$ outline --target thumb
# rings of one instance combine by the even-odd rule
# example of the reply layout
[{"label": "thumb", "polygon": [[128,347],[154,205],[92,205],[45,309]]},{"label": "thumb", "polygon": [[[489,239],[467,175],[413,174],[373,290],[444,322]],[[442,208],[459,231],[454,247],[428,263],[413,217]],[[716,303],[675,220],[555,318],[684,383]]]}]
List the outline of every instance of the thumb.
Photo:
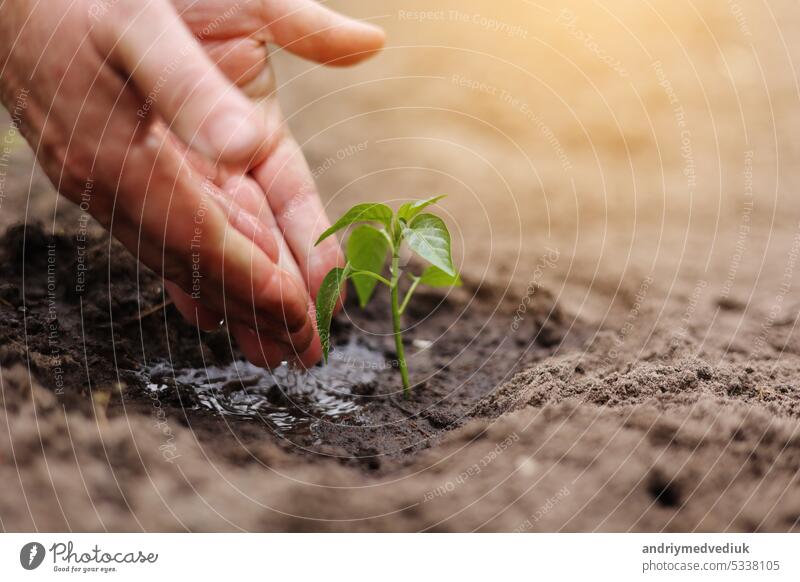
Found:
[{"label": "thumb", "polygon": [[264,2],[264,11],[265,25],[269,31],[272,42],[301,57],[325,64],[341,66],[354,64],[367,58],[382,48],[385,41],[385,34],[381,28],[342,15],[323,6],[314,0],[280,0],[273,2]]},{"label": "thumb", "polygon": [[214,160],[254,163],[262,158],[269,137],[265,123],[251,102],[232,85],[211,61],[167,0],[117,0],[97,18],[92,27],[93,40],[102,54],[132,80],[146,99],[138,113],[143,117],[152,110],[161,115],[177,135],[190,146]]}]

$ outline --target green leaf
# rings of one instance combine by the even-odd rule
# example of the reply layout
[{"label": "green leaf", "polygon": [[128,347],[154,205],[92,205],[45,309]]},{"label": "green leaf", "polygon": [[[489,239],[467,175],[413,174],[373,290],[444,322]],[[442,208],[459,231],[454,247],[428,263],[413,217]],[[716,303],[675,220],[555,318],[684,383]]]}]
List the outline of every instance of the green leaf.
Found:
[{"label": "green leaf", "polygon": [[316,310],[317,328],[321,341],[324,360],[327,364],[330,347],[330,326],[334,309],[341,294],[341,289],[349,274],[349,265],[343,268],[339,267],[334,268],[325,276],[319,290],[316,301]]},{"label": "green leaf", "polygon": [[[384,233],[368,225],[363,225],[351,231],[347,245],[347,255],[348,261],[354,271],[367,271],[380,274],[383,268],[389,248],[389,241]],[[356,289],[360,306],[365,307],[368,303],[378,282],[377,280],[368,276],[354,274],[351,278]]]},{"label": "green leaf", "polygon": [[433,287],[460,287],[462,283],[460,276],[456,273],[455,275],[451,275],[443,271],[435,266],[431,265],[421,274],[419,282],[421,284]]},{"label": "green leaf", "polygon": [[352,207],[334,223],[331,227],[324,231],[315,244],[317,245],[324,240],[339,230],[357,222],[380,222],[390,229],[393,217],[393,212],[391,208],[384,204],[378,203],[362,203]]},{"label": "green leaf", "polygon": [[451,260],[451,244],[449,232],[443,220],[432,214],[425,213],[419,215],[409,224],[403,224],[403,235],[410,248],[424,259],[436,266],[449,275],[455,276],[456,272]]},{"label": "green leaf", "polygon": [[401,205],[398,211],[398,217],[405,220],[407,222],[409,222],[427,207],[436,203],[447,195],[439,195],[437,196]]}]

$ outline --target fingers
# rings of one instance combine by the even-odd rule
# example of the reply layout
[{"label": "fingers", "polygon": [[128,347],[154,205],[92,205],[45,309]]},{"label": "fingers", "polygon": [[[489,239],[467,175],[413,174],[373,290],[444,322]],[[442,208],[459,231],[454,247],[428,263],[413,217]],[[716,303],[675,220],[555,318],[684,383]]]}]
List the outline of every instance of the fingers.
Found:
[{"label": "fingers", "polygon": [[[258,330],[254,330],[242,324],[234,322],[228,327],[246,359],[256,365],[269,368],[277,367],[285,361],[308,368],[320,361],[322,354],[321,343],[315,331],[313,340],[304,351],[299,352],[297,346],[279,341]],[[176,308],[186,321],[204,331],[215,331],[224,323],[222,315],[206,307],[171,282],[165,280],[165,288]]]},{"label": "fingers", "polygon": [[[321,357],[321,345],[313,325],[313,313],[309,312],[309,325],[289,336],[271,333],[264,329],[255,329],[241,323],[232,322],[229,328],[246,358],[255,364],[267,367],[275,367],[285,360],[307,367],[316,363]],[[247,176],[239,176],[228,179],[223,186],[224,198],[221,202],[228,211],[229,221],[233,212],[250,217],[274,242],[267,254],[281,269],[299,278],[300,270],[282,236],[264,195],[253,179]],[[207,331],[218,328],[222,315],[206,306],[197,299],[193,298],[173,283],[166,283],[165,287],[172,298],[176,307],[187,321]],[[254,236],[239,228],[237,229],[249,239]]]},{"label": "fingers", "polygon": [[92,28],[92,35],[100,52],[131,78],[145,100],[139,112],[142,116],[153,109],[165,119],[172,130],[188,144],[211,158],[240,163],[261,159],[268,148],[269,135],[262,118],[248,99],[232,85],[212,62],[167,0],[116,0]]},{"label": "fingers", "polygon": [[229,329],[242,353],[248,361],[257,366],[268,368],[274,368],[291,359],[291,355],[279,344],[270,338],[261,336],[255,331],[241,324],[232,324]]},{"label": "fingers", "polygon": [[309,298],[304,285],[294,276],[278,268],[266,243],[254,244],[251,238],[259,238],[252,233],[244,234],[228,220],[233,204],[226,209],[217,203],[225,194],[186,168],[181,157],[167,140],[150,141],[131,149],[122,173],[112,234],[138,253],[140,259],[211,310],[221,314],[228,321],[235,321],[260,330],[279,341],[296,346],[297,351],[305,350],[315,336],[307,311]]},{"label": "fingers", "polygon": [[291,250],[313,299],[315,297],[324,277],[334,267],[344,265],[344,258],[335,236],[328,238],[319,245],[315,246],[317,239],[330,225],[304,157],[298,145],[291,136],[286,136],[276,147],[268,159],[252,170],[256,180],[266,194],[278,225]]},{"label": "fingers", "polygon": [[[286,361],[307,368],[317,363],[321,358],[322,352],[319,338],[315,337],[309,347],[299,354],[296,347],[278,341],[244,325],[234,322],[228,327],[246,359],[256,365],[268,368],[274,368]],[[192,298],[173,283],[165,281],[165,287],[175,306],[186,321],[204,331],[215,331],[223,323],[221,315],[211,310]]]},{"label": "fingers", "polygon": [[382,48],[385,41],[385,33],[379,27],[347,17],[325,7],[314,0],[262,0],[264,7],[266,24],[274,42],[301,57],[321,63],[339,66],[350,65],[364,60]]},{"label": "fingers", "polygon": [[[298,353],[295,346],[280,342],[264,333],[250,328],[242,324],[234,322],[229,326],[229,330],[246,359],[255,365],[267,368],[275,368],[285,362],[289,362],[304,367],[311,367],[321,359],[321,346],[317,337],[302,353]],[[202,331],[213,331],[219,328],[222,323],[221,315],[207,308],[184,292],[176,284],[169,282],[165,282],[165,287],[175,306],[181,314],[190,324],[198,326]]]},{"label": "fingers", "polygon": [[[231,178],[223,185],[223,189],[234,203],[255,217],[274,235],[278,247],[276,262],[280,268],[301,279],[301,271],[279,227],[265,196],[264,192],[250,176],[239,176]],[[291,353],[284,354],[284,360],[288,360],[306,367],[313,365],[321,359],[322,352],[319,338],[315,328],[310,346],[300,353],[293,348]],[[265,354],[272,354],[275,350],[274,342],[269,338],[264,338],[262,334],[254,333],[252,334],[235,334],[238,342],[246,342],[251,345],[250,350],[254,350],[259,341],[266,341],[263,350]],[[313,325],[315,318],[315,314],[313,304],[309,302],[309,318]]]},{"label": "fingers", "polygon": [[[224,210],[229,224],[260,248],[274,263],[279,263],[279,239],[282,243],[282,235],[269,225],[258,219],[258,208],[253,209],[242,207],[237,198],[229,193],[223,193],[214,188],[207,188],[208,196],[212,198],[220,208]],[[245,178],[233,178],[227,183],[248,180]]]},{"label": "fingers", "polygon": [[204,331],[212,331],[219,328],[223,320],[222,315],[211,310],[198,301],[193,299],[178,286],[170,281],[164,281],[165,289],[172,300],[176,308],[186,321]]},{"label": "fingers", "polygon": [[[256,328],[286,344],[296,344],[299,350],[305,350],[312,340],[314,332],[306,312],[307,294],[295,278],[277,267],[261,250],[240,233],[229,227],[222,227],[228,232],[218,233],[218,226],[225,221],[223,214],[213,208],[213,201],[208,203],[203,226],[198,235],[204,242],[193,243],[194,235],[176,226],[174,214],[170,219],[160,241],[152,229],[157,222],[147,217],[142,223],[141,234],[133,235],[140,239],[140,258],[152,268],[162,273],[164,277],[177,283],[193,300],[222,315],[225,319],[238,321],[252,328]],[[119,221],[115,225],[115,235],[127,243],[131,236],[131,227]],[[178,211],[187,212],[185,206]]]},{"label": "fingers", "polygon": [[[242,5],[236,0],[174,0],[179,12],[193,32],[202,40],[215,40],[251,36],[264,42],[275,43],[304,58],[331,65],[350,65],[365,59],[381,49],[385,41],[385,35],[381,28],[342,15],[325,7],[314,0],[253,0]],[[219,14],[228,14],[227,18],[220,22]]]},{"label": "fingers", "polygon": [[287,346],[276,341],[257,330],[253,330],[241,324],[232,324],[229,329],[246,359],[256,365],[268,368],[274,368],[285,362],[306,368],[313,366],[321,359],[322,351],[318,339],[302,352],[298,352],[293,346]]},{"label": "fingers", "polygon": [[302,280],[301,271],[286,240],[278,225],[264,192],[252,177],[239,175],[231,178],[223,185],[223,189],[233,204],[253,216],[259,223],[272,237],[275,242],[275,249],[272,258],[282,269]]}]

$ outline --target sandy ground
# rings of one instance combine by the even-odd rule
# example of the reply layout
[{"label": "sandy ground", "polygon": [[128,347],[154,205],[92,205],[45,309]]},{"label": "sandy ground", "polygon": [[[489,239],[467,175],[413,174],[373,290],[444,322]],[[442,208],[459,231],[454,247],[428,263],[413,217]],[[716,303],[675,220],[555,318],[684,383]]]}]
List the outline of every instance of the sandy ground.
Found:
[{"label": "sandy ground", "polygon": [[[800,54],[800,16],[795,3],[652,3],[438,2],[333,3],[344,11],[385,25],[391,39],[384,54],[353,70],[326,70],[277,53],[282,103],[333,215],[359,200],[397,200],[447,192],[442,211],[451,226],[466,286],[448,295],[425,294],[409,338],[437,340],[411,363],[426,383],[411,404],[392,399],[396,373],[382,369],[342,424],[326,421],[304,436],[289,439],[262,423],[204,412],[187,400],[188,390],[168,384],[156,399],[136,379],[158,350],[170,349],[176,368],[233,361],[224,332],[202,336],[180,324],[171,307],[137,318],[161,302],[159,282],[101,235],[92,244],[92,291],[84,298],[70,293],[79,213],[55,196],[18,139],[4,159],[0,222],[44,225],[10,230],[3,240],[0,450],[0,527],[5,530],[511,531],[790,531],[800,527],[800,415],[797,263],[800,255],[800,205],[796,197],[800,85],[794,68]],[[372,311],[340,320],[340,341],[364,324],[369,348],[386,353],[379,303]],[[56,351],[48,337],[47,245],[59,252]]]}]

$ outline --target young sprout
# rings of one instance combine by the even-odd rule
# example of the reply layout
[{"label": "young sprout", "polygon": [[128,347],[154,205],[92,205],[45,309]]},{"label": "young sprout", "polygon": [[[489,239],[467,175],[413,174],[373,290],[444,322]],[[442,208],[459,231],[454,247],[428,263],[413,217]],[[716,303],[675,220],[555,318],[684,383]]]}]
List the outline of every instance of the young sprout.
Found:
[{"label": "young sprout", "polygon": [[[318,329],[326,363],[330,349],[330,327],[332,314],[346,279],[352,279],[360,305],[363,309],[369,302],[378,283],[386,285],[390,290],[393,331],[405,398],[410,396],[409,374],[402,341],[401,316],[419,285],[438,287],[461,286],[461,280],[452,263],[450,234],[442,219],[424,210],[445,196],[437,196],[429,199],[402,204],[396,213],[387,205],[379,203],[366,203],[353,206],[319,237],[316,245],[337,231],[357,223],[370,223],[378,225],[361,224],[350,233],[346,248],[347,265],[332,269],[324,279],[317,297],[316,310]],[[404,242],[417,254],[431,264],[418,276],[400,268],[400,249]],[[403,275],[410,277],[410,285],[401,302],[399,284]],[[388,280],[382,275],[387,257],[390,257]]]}]

